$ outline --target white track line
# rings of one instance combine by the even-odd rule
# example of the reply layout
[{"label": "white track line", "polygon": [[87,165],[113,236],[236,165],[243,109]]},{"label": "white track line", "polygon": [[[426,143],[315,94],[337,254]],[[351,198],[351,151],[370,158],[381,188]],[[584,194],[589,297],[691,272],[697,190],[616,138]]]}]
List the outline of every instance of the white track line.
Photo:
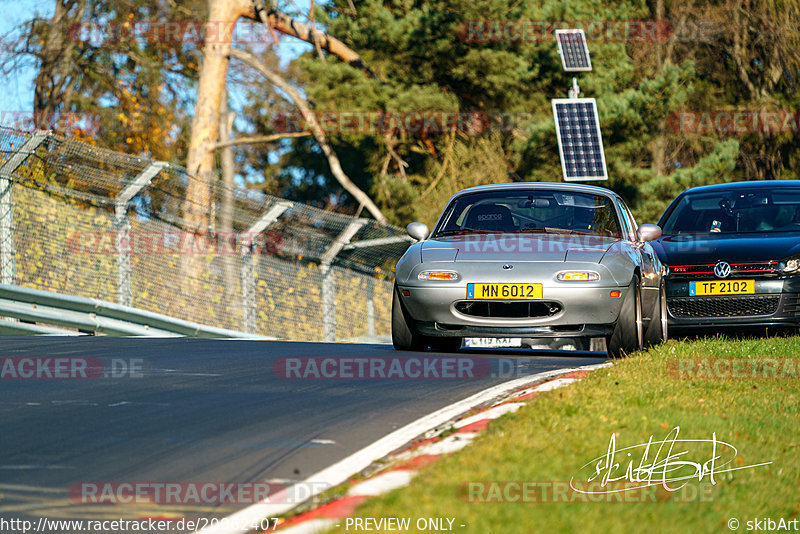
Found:
[{"label": "white track line", "polygon": [[436,428],[485,403],[524,386],[556,376],[582,370],[593,370],[606,364],[597,364],[588,366],[557,369],[527,376],[496,385],[420,418],[413,422],[389,434],[334,464],[300,482],[281,491],[262,502],[253,504],[200,531],[204,534],[242,534],[238,526],[255,524],[267,517],[276,517],[286,513],[301,503],[285,497],[302,494],[309,499],[331,487],[337,486],[368,467],[374,462],[386,456],[426,432]]},{"label": "white track line", "polygon": [[377,496],[397,488],[407,486],[417,471],[403,470],[393,470],[378,475],[372,478],[359,483],[352,487],[348,492],[348,496]]},{"label": "white track line", "polygon": [[469,445],[473,439],[478,435],[474,433],[455,433],[444,438],[428,444],[423,445],[408,452],[397,455],[397,460],[402,461],[425,455],[435,455],[435,456],[451,454]]},{"label": "white track line", "polygon": [[479,421],[490,419],[495,419],[507,413],[514,412],[526,404],[521,402],[517,402],[515,403],[510,403],[502,404],[466,418],[460,420],[454,424],[454,428],[459,429]]}]

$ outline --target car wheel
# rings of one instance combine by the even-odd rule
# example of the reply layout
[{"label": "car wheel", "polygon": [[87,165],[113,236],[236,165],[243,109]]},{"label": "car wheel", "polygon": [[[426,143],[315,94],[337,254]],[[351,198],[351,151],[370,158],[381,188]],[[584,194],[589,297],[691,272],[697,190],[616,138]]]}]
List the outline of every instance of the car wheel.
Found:
[{"label": "car wheel", "polygon": [[642,349],[643,345],[643,332],[641,302],[639,287],[639,276],[635,274],[624,298],[618,319],[614,326],[613,332],[607,339],[607,351],[609,356],[613,358],[619,358]]},{"label": "car wheel", "polygon": [[662,282],[659,291],[659,295],[654,305],[654,309],[651,316],[652,317],[644,336],[644,347],[651,347],[666,341],[668,338],[667,313],[666,306],[666,299],[664,283]]},{"label": "car wheel", "polygon": [[424,337],[416,332],[414,326],[414,321],[403,307],[401,303],[397,286],[395,285],[393,293],[392,312],[392,339],[393,345],[396,350],[406,350],[421,351],[425,349],[425,341]]},{"label": "car wheel", "polygon": [[458,337],[453,338],[449,337],[445,338],[441,338],[427,337],[427,342],[430,346],[432,351],[449,353],[450,352],[455,352],[461,348],[462,342],[462,338]]}]

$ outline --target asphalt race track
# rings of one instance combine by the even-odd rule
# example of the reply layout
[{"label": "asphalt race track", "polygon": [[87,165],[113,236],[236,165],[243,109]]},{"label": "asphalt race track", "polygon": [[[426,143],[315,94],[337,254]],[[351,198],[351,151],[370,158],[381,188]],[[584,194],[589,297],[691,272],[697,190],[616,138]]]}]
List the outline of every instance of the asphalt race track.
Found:
[{"label": "asphalt race track", "polygon": [[[281,358],[420,358],[440,355],[396,352],[389,346],[225,340],[163,339],[92,337],[0,337],[0,358],[4,359],[0,384],[0,517],[114,518],[224,516],[246,504],[194,506],[168,503],[97,505],[72,498],[69,491],[88,482],[300,481],[415,419],[501,382],[552,369],[601,363],[606,354],[529,351],[462,351],[459,356],[478,357],[482,376],[472,378],[382,379],[378,378],[290,379],[275,375],[274,367],[281,370]],[[22,358],[41,358],[36,378],[14,378],[20,371],[30,373],[33,368],[21,366]],[[89,369],[78,368],[74,379],[59,379],[75,361]],[[71,362],[56,369],[55,358]],[[42,357],[55,359],[44,364]]]}]

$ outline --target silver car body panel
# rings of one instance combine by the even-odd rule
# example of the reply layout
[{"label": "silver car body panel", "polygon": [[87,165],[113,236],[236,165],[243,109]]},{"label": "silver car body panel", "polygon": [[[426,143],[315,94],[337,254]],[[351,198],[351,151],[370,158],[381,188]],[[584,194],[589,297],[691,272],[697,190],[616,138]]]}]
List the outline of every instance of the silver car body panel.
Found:
[{"label": "silver car body panel", "polygon": [[[635,240],[635,222],[630,232],[623,239],[591,235],[533,234],[500,233],[432,238],[413,244],[396,265],[396,279],[404,307],[427,335],[463,335],[467,332],[490,336],[517,335],[551,337],[555,335],[548,327],[575,327],[571,335],[578,335],[584,326],[613,325],[618,318],[624,297],[635,272],[640,272],[644,318],[647,323],[657,298],[661,280],[662,267],[649,243],[640,243]],[[546,317],[503,318],[467,315],[456,310],[456,304],[467,299],[467,283],[504,283],[542,283],[542,301],[557,303],[561,311]],[[466,189],[450,198],[448,205],[462,195],[485,191],[512,190],[546,190],[583,192],[611,198],[618,217],[624,217],[622,200],[614,193],[603,188],[575,184],[547,183],[516,183],[482,186]],[[556,278],[560,271],[594,271],[600,276],[597,281],[561,281]],[[418,280],[419,273],[428,270],[455,271],[460,277],[453,281]],[[442,226],[442,213],[431,235]],[[609,295],[612,290],[620,291],[620,297],[613,298]]]}]

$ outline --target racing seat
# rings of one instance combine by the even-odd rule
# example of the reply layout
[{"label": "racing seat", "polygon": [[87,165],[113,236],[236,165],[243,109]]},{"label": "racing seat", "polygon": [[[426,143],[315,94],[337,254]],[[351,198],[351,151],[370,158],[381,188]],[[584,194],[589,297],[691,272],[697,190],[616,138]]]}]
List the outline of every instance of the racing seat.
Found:
[{"label": "racing seat", "polygon": [[464,226],[465,229],[480,230],[502,232],[516,232],[517,228],[514,223],[510,209],[506,206],[494,204],[479,204],[471,208],[467,216]]}]

